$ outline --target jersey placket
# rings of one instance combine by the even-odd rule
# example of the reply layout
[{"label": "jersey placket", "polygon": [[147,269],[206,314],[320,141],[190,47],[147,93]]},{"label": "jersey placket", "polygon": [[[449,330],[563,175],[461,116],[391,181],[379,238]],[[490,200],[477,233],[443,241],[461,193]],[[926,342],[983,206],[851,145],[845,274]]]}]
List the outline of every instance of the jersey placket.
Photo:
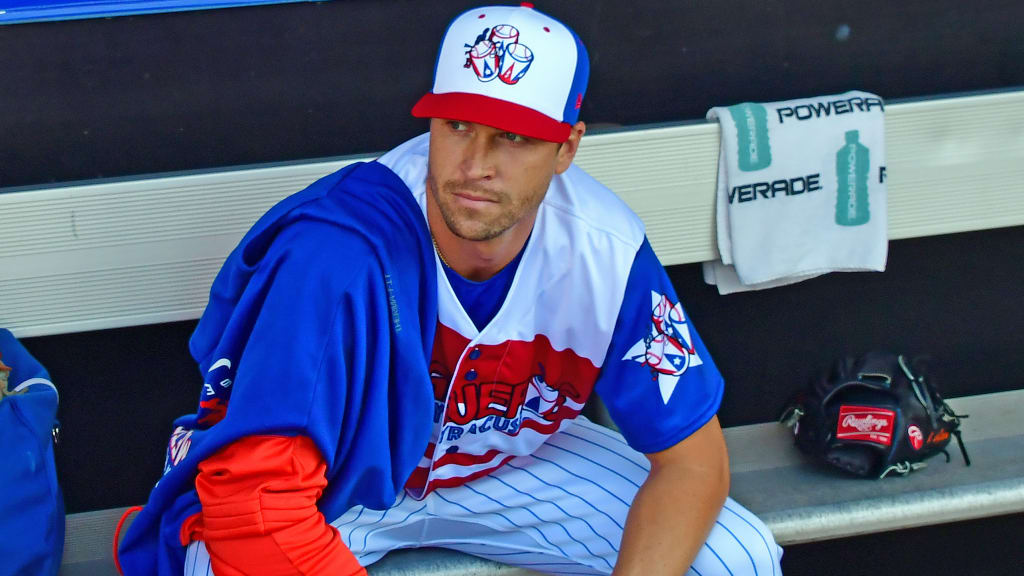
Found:
[{"label": "jersey placket", "polygon": [[[479,420],[479,415],[475,412],[481,404],[479,396],[468,398],[464,395],[461,409],[456,404],[459,414],[465,414],[471,410],[475,413],[462,425],[450,418],[450,408],[456,401],[456,385],[464,389],[468,386],[476,386],[480,394],[489,393],[481,383],[481,379],[494,376],[481,374],[475,366],[485,363],[484,350],[479,344],[481,333],[466,345],[461,354],[450,379],[438,430],[438,434],[425,485],[429,491],[434,478],[438,460],[446,455],[449,449],[465,436],[465,433],[456,438],[450,438],[450,432],[447,428],[449,424],[463,426]],[[497,358],[495,371],[500,372],[501,360]],[[504,356],[504,347],[496,347],[496,352]],[[475,403],[474,407],[469,404],[470,400]]]},{"label": "jersey placket", "polygon": [[[533,233],[526,242],[520,262],[501,307],[488,324],[481,329],[475,327],[468,313],[458,299],[442,267],[442,263],[435,245],[435,256],[439,298],[449,298],[460,322],[474,328],[468,331],[475,334],[463,350],[453,370],[448,385],[439,425],[435,428],[438,433],[424,486],[424,496],[431,490],[437,460],[445,455],[448,447],[453,442],[446,439],[445,426],[452,422],[449,418],[449,405],[452,401],[455,384],[461,378],[463,387],[468,382],[479,381],[480,375],[473,366],[468,366],[464,374],[464,366],[467,361],[473,363],[479,362],[483,353],[480,343],[484,337],[501,325],[502,316],[506,315],[509,301],[515,297],[524,267],[528,267],[536,243]],[[542,226],[546,217],[543,204],[537,215],[535,226]],[[499,373],[504,359],[497,359],[495,373]],[[426,218],[425,197],[420,202]],[[507,346],[507,339],[502,339],[505,344],[501,350],[503,357]],[[455,330],[462,335],[463,331]]]}]

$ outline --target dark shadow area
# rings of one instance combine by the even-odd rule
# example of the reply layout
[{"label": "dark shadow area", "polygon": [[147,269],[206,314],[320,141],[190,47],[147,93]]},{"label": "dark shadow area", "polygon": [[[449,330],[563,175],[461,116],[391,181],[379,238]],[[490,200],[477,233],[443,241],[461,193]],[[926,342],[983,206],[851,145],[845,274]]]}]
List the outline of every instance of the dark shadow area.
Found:
[{"label": "dark shadow area", "polygon": [[924,527],[786,547],[782,563],[785,576],[897,576],[930,574],[939,575],[1000,576],[1019,575],[1024,565],[1024,513],[1005,516]]},{"label": "dark shadow area", "polygon": [[[476,3],[465,0],[413,1],[346,0],[4,26],[0,30],[0,97],[5,115],[0,128],[0,187],[5,187],[336,156],[385,150],[425,129],[425,123],[408,115],[413,102],[430,86],[438,42],[450,18]],[[593,73],[581,118],[594,125],[632,125],[702,119],[709,107],[751,100],[769,101],[862,89],[893,99],[1024,86],[1024,47],[1014,23],[1024,22],[1024,2],[998,0],[967,3],[951,0],[890,2],[824,3],[807,0],[692,2],[558,0],[537,5],[575,28],[589,48]]]},{"label": "dark shadow area", "polygon": [[952,397],[1023,388],[1024,378],[1019,374],[1020,350],[1024,349],[1024,308],[1016,297],[1024,283],[1024,226],[890,242],[886,273],[833,273],[782,288],[722,296],[703,281],[700,264],[669,267],[669,274],[682,300],[727,382],[720,417],[724,424],[734,425],[768,421],[778,416],[789,397],[822,370],[830,369],[832,360],[848,354],[856,355],[871,350],[890,350],[927,358],[928,370],[943,396]]},{"label": "dark shadow area", "polygon": [[179,416],[196,410],[202,379],[188,352],[188,340],[196,322],[176,323],[24,339],[24,344],[48,370],[60,393],[58,416],[61,427],[60,441],[55,450],[58,478],[64,492],[67,512],[72,513],[145,503],[150,489],[160,477],[173,420]]}]

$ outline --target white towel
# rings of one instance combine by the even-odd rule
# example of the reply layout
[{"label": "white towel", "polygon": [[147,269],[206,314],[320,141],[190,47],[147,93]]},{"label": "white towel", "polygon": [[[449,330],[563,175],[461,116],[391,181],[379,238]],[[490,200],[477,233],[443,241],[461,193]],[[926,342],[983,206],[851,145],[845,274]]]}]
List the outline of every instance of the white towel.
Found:
[{"label": "white towel", "polygon": [[877,95],[853,90],[843,94],[770,103],[747,103],[710,109],[706,117],[720,121],[721,137],[716,207],[717,238],[721,261],[704,263],[704,279],[724,293],[781,286],[833,271],[884,271],[887,254],[887,203],[885,177],[884,103]]}]

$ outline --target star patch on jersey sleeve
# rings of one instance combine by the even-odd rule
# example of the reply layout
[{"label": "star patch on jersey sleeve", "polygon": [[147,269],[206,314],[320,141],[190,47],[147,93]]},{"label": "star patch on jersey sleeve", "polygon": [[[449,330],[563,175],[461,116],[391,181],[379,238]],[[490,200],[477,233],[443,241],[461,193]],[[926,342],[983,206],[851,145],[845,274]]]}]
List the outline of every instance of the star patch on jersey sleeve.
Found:
[{"label": "star patch on jersey sleeve", "polygon": [[702,361],[696,353],[688,325],[680,303],[673,304],[665,295],[652,291],[651,329],[647,335],[631,347],[622,360],[632,360],[650,368],[653,380],[657,380],[663,401],[667,404],[681,376],[689,367],[702,365]]}]

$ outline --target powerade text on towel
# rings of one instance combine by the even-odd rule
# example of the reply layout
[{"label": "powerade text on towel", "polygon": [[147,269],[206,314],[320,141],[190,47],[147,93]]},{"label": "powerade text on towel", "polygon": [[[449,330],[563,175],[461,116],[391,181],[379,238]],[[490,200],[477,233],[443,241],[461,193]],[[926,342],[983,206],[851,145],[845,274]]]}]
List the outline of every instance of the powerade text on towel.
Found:
[{"label": "powerade text on towel", "polygon": [[704,264],[705,279],[724,293],[780,286],[833,271],[884,271],[887,252],[887,228],[884,123],[884,103],[878,96],[854,90],[843,94],[770,103],[746,103],[710,109],[708,119],[717,119],[722,130],[716,203],[717,238],[721,261]]}]

